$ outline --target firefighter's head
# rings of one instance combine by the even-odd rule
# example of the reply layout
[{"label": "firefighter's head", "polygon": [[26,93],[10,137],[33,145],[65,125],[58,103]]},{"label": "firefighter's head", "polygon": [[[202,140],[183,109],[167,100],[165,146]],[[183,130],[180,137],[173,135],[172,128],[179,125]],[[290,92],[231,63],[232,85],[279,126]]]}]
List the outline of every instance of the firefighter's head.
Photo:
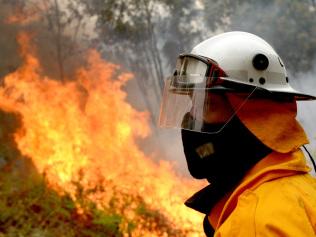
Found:
[{"label": "firefighter's head", "polygon": [[[255,140],[267,149],[285,153],[297,148],[307,142],[305,133],[295,119],[296,113],[296,101],[314,99],[316,97],[296,91],[290,86],[285,66],[280,57],[268,43],[258,36],[244,32],[227,32],[206,40],[195,46],[190,54],[181,54],[178,58],[174,73],[166,81],[159,123],[165,127],[177,127],[182,128],[183,140],[188,140],[187,136],[195,138],[184,142],[184,149],[200,139],[202,143],[198,142],[192,148],[202,160],[207,156],[216,153],[216,140],[220,143],[218,150],[240,149],[234,145],[242,146],[242,133],[249,133],[247,138]],[[253,150],[254,143],[249,142],[248,148]]]}]

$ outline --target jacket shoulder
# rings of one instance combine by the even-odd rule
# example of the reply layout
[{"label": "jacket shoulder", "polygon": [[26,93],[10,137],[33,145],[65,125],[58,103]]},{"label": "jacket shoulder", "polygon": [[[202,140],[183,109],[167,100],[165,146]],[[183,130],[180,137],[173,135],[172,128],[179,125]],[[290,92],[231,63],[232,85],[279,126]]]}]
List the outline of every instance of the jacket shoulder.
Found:
[{"label": "jacket shoulder", "polygon": [[316,236],[316,180],[307,174],[302,174],[272,180],[262,184],[254,190],[247,190],[239,196],[236,208],[234,210],[216,232],[215,237],[237,236],[255,236],[259,237],[264,236],[301,237],[312,236]]},{"label": "jacket shoulder", "polygon": [[316,236],[316,179],[308,174],[300,174],[276,179],[262,184],[257,189],[253,190],[253,194],[257,197],[257,201],[256,210],[254,216],[254,223],[256,231],[256,236],[265,236],[269,234],[268,236],[305,236]]}]

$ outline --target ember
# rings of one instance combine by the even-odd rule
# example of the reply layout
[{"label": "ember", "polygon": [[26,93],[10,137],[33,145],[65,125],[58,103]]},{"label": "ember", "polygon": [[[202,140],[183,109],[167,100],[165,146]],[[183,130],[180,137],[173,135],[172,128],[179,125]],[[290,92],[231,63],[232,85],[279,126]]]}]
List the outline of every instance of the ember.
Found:
[{"label": "ember", "polygon": [[[48,186],[62,196],[69,195],[76,205],[76,217],[86,221],[90,220],[87,208],[83,205],[83,201],[94,204],[101,215],[114,207],[117,213],[111,213],[112,217],[117,220],[118,227],[125,236],[201,236],[201,229],[202,217],[196,213],[186,208],[183,204],[184,200],[200,188],[200,184],[193,183],[176,175],[170,163],[162,161],[158,164],[152,161],[151,157],[146,157],[135,142],[137,138],[145,138],[151,133],[147,124],[148,114],[145,112],[139,112],[126,102],[126,94],[121,87],[134,76],[127,73],[119,74],[120,66],[104,61],[97,51],[91,50],[87,57],[87,66],[78,69],[76,80],[67,80],[63,82],[53,80],[42,74],[40,63],[32,46],[30,37],[26,34],[20,34],[19,41],[24,64],[17,70],[4,78],[4,86],[0,88],[0,108],[4,111],[20,114],[22,119],[22,127],[15,133],[14,137],[19,149],[24,156],[30,157],[38,172],[44,175]],[[35,213],[41,212],[41,207],[35,203],[31,206]]]}]

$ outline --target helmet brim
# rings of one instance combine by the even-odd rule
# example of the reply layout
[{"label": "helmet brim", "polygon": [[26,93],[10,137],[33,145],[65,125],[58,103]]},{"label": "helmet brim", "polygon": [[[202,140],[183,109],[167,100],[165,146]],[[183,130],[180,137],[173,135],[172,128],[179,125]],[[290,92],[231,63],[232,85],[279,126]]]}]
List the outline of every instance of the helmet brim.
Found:
[{"label": "helmet brim", "polygon": [[231,82],[223,86],[217,86],[212,88],[212,90],[216,91],[221,91],[238,92],[246,90],[253,90],[254,87],[257,87],[256,92],[256,94],[266,95],[268,97],[272,96],[276,96],[279,98],[285,97],[284,98],[289,97],[293,98],[298,101],[316,100],[316,96],[315,96],[298,91],[291,87],[289,84],[285,86],[277,88],[271,88],[269,89],[261,87],[256,86],[250,83],[240,81],[232,78],[227,77],[225,78],[221,78],[226,81]]}]

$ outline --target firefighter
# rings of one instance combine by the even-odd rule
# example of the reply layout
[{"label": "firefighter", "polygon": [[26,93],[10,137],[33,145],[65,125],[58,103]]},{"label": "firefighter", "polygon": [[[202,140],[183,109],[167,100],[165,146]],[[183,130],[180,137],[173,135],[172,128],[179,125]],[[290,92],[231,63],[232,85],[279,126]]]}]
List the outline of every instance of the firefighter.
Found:
[{"label": "firefighter", "polygon": [[296,119],[297,108],[296,100],[314,100],[316,97],[294,90],[290,85],[284,64],[281,58],[269,44],[258,36],[244,32],[227,32],[201,42],[188,54],[181,54],[178,58],[174,74],[166,80],[159,122],[162,127],[181,127],[183,147],[189,171],[194,178],[207,179],[210,184],[186,201],[186,205],[206,215],[203,225],[207,236],[225,237],[266,236],[285,236],[302,237],[316,236],[316,179],[310,175],[310,169],[300,148],[308,142],[305,132]]}]

